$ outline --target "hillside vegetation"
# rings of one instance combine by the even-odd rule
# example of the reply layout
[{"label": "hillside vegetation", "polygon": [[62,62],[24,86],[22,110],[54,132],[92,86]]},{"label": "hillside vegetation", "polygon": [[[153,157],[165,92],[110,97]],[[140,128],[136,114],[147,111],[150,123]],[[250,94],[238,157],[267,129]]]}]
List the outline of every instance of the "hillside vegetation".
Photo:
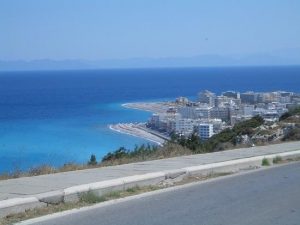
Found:
[{"label": "hillside vegetation", "polygon": [[[261,116],[256,116],[248,120],[238,123],[232,129],[228,128],[217,134],[216,134],[206,141],[201,141],[195,132],[190,137],[186,137],[177,135],[172,135],[171,141],[167,142],[164,146],[160,147],[147,145],[137,146],[131,151],[122,147],[115,151],[110,153],[103,157],[100,165],[113,165],[141,161],[165,158],[183,155],[203,153],[207,153],[241,147],[249,147],[258,144],[264,144],[277,143],[281,141],[293,141],[300,140],[300,107],[288,112],[281,117],[279,124],[275,123],[270,125],[266,125],[264,120]],[[285,129],[284,135],[277,138],[275,143],[273,137],[275,133]],[[257,135],[269,135],[269,137],[265,138],[265,142],[261,142],[257,141]],[[290,124],[291,121],[296,122],[293,126],[286,127],[286,124]],[[274,125],[276,129],[271,128]],[[244,141],[245,137],[248,141]]]},{"label": "hillside vegetation", "polygon": [[283,141],[293,141],[300,140],[300,107],[298,107],[286,113],[281,116],[280,121],[282,125],[289,124],[291,127],[285,134],[282,140]]},{"label": "hillside vegetation", "polygon": [[131,162],[158,159],[171,157],[176,156],[210,152],[219,151],[235,147],[239,144],[239,139],[240,135],[252,135],[257,127],[261,126],[265,122],[260,116],[256,116],[249,120],[240,123],[235,126],[231,129],[227,129],[218,134],[212,136],[209,140],[205,141],[201,141],[198,136],[194,134],[187,138],[180,136],[173,135],[171,140],[161,147],[148,145],[136,146],[134,150],[131,151],[122,147],[115,151],[109,153],[103,157],[101,164],[109,165],[113,165]]},{"label": "hillside vegetation", "polygon": [[213,136],[206,141],[201,141],[196,134],[194,134],[188,138],[178,136],[174,137],[172,141],[180,145],[189,149],[195,153],[199,153],[219,151],[234,147],[240,144],[240,135],[246,135],[250,136],[255,133],[255,129],[262,125],[265,121],[260,116],[256,116],[251,119],[237,124],[231,129],[226,129],[219,133]]}]

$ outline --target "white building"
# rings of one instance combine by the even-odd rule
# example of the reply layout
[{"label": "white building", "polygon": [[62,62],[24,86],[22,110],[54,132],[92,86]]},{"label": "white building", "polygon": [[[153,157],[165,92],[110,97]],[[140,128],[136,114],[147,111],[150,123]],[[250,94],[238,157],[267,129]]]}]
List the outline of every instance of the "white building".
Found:
[{"label": "white building", "polygon": [[242,108],[242,115],[245,116],[253,116],[253,113],[255,109],[255,106],[253,105],[242,105],[241,110]]},{"label": "white building", "polygon": [[160,118],[159,114],[153,114],[150,119],[149,122],[150,126],[155,129],[158,129],[159,128],[159,124]]},{"label": "white building", "polygon": [[185,136],[188,136],[192,134],[194,130],[194,121],[193,119],[179,118],[177,119],[176,120],[176,132],[177,134],[181,134]]},{"label": "white building", "polygon": [[207,104],[211,106],[214,106],[215,104],[215,100],[216,96],[215,93],[213,93],[207,90],[204,91],[199,93],[198,96],[198,101],[201,103]]},{"label": "white building", "polygon": [[205,119],[210,119],[211,117],[211,113],[212,107],[208,106],[201,106],[203,107],[199,107],[195,108],[195,114],[196,118]]},{"label": "white building", "polygon": [[214,134],[218,133],[223,130],[223,129],[226,125],[227,124],[220,119],[210,119],[208,122],[208,123],[213,125],[213,132]]},{"label": "white building", "polygon": [[211,109],[210,114],[210,118],[215,118],[220,119],[224,121],[229,121],[230,119],[230,108],[226,107],[215,107]]},{"label": "white building", "polygon": [[213,124],[199,124],[198,129],[199,136],[201,140],[206,140],[210,138],[212,135],[213,137],[214,132],[213,134]]},{"label": "white building", "polygon": [[260,108],[256,108],[254,111],[254,115],[256,116],[257,115],[261,116],[265,121],[274,122],[274,121],[278,121],[280,116],[277,110],[273,109],[275,110],[269,110]]},{"label": "white building", "polygon": [[178,97],[175,102],[178,104],[183,105],[185,105],[189,103],[189,102],[188,98],[184,97]]},{"label": "white building", "polygon": [[228,97],[229,98],[240,99],[240,93],[239,92],[231,91],[225,91],[227,92],[223,92],[222,95]]},{"label": "white building", "polygon": [[182,118],[187,118],[194,119],[196,118],[195,109],[194,107],[186,106],[182,107],[179,107],[177,111],[181,114]]},{"label": "white building", "polygon": [[240,96],[242,103],[249,104],[253,104],[257,103],[258,99],[259,93],[251,92],[247,92],[240,94]]},{"label": "white building", "polygon": [[148,124],[151,128],[156,129],[162,132],[166,132],[170,133],[176,130],[175,129],[176,120],[181,118],[181,115],[178,113],[161,113],[159,114],[153,114],[150,119],[148,123]]}]

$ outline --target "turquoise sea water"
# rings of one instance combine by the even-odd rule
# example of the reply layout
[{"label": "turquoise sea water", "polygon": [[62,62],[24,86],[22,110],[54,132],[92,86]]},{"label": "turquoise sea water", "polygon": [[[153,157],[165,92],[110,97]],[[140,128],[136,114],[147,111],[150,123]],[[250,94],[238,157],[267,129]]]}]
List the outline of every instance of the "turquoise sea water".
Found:
[{"label": "turquoise sea water", "polygon": [[55,118],[39,120],[29,119],[31,120],[21,120],[1,122],[1,163],[0,170],[5,170],[26,169],[33,166],[44,164],[49,164],[58,166],[68,162],[86,162],[91,154],[96,154],[99,158],[109,151],[114,150],[121,146],[125,146],[129,148],[133,148],[135,144],[140,144],[148,142],[145,140],[131,136],[113,132],[108,128],[108,124],[121,122],[146,121],[150,113],[135,110],[125,109],[118,103],[113,104],[107,104],[91,106],[100,113],[92,116],[85,117]]},{"label": "turquoise sea water", "polygon": [[127,102],[148,101],[156,101],[164,99],[173,99],[179,96],[196,96],[197,92],[204,89],[208,89],[220,93],[227,90],[248,91],[246,90],[263,91],[283,90],[300,92],[300,67],[244,67],[239,68],[206,68],[172,69],[101,70],[81,71],[47,71],[25,72],[0,72],[0,172],[18,169],[24,169],[43,164],[49,164],[57,166],[67,162],[86,162],[92,152],[100,159],[105,154],[122,146],[133,148],[135,144],[140,144],[148,142],[142,139],[114,132],[107,128],[109,124],[121,122],[137,122],[146,121],[151,113],[124,108],[120,105]]}]

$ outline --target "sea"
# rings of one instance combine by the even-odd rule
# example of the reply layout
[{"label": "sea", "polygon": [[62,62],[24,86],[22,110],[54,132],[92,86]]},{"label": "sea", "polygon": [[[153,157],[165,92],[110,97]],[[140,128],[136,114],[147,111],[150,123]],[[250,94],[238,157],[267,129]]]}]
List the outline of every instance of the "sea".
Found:
[{"label": "sea", "polygon": [[108,124],[127,122],[146,122],[151,113],[122,107],[122,104],[130,102],[146,102],[172,100],[180,96],[186,96],[195,99],[199,91],[208,89],[220,95],[223,91],[234,90],[242,92],[251,90],[256,91],[271,91],[282,90],[300,92],[300,66],[286,66],[284,67],[247,67],[191,68],[123,69],[116,69],[61,71],[36,71],[0,72],[0,173],[18,170],[25,170],[42,165],[51,165],[57,167],[69,162],[82,163],[87,162],[91,154],[95,154],[99,162],[105,154],[122,146],[131,149],[136,145],[148,143],[147,140],[115,132],[109,129]]}]

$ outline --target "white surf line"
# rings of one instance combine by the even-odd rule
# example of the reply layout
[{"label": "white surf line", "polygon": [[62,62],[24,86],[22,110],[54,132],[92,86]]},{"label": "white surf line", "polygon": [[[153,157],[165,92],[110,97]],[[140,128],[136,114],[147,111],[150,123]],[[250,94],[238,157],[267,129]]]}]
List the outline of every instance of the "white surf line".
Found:
[{"label": "white surf line", "polygon": [[[120,133],[136,137],[144,139],[152,142],[157,144],[161,146],[163,145],[163,142],[160,142],[155,140],[148,137],[146,137],[142,135],[133,134],[132,132],[126,132],[125,129],[120,129],[114,128],[114,125],[109,125],[109,128],[114,131]],[[154,134],[153,136],[155,136]]]},{"label": "white surf line", "polygon": [[[154,113],[158,113],[162,110],[158,109],[160,103],[161,104],[163,103],[161,102],[149,102],[151,103],[143,102],[138,102],[134,103],[134,102],[132,103],[125,103],[121,105],[121,106],[125,108],[137,110],[149,112]],[[150,106],[153,105],[152,107]]]},{"label": "white surf line", "polygon": [[[148,137],[143,136],[145,135],[141,135],[135,134],[131,132],[126,132],[125,129],[118,129],[114,127],[116,125],[109,125],[109,129],[110,129],[116,132],[132,136],[144,139],[150,141],[159,145],[160,146],[162,146],[164,142],[162,140],[161,142],[150,138]],[[158,138],[161,138],[159,137],[158,137],[150,133],[145,132],[147,131],[141,130],[148,134],[154,136]]]},{"label": "white surf line", "polygon": [[[119,129],[114,127],[117,125],[111,125],[109,126],[111,130],[121,133],[126,134],[137,137],[145,139],[156,143],[160,145],[163,143],[163,138],[161,142],[156,140],[161,138],[155,135],[143,130],[139,128],[132,128],[135,129],[139,130],[143,133],[137,133],[133,130],[128,129],[128,132],[126,128],[124,128],[120,127]],[[144,132],[148,136],[143,135]],[[155,137],[155,139],[151,138],[151,137]],[[122,125],[124,124],[119,124]],[[126,125],[125,123],[124,125]],[[149,135],[150,137],[148,137]]]},{"label": "white surf line", "polygon": [[143,111],[154,113],[156,111],[152,110],[151,110],[147,108],[130,105],[133,103],[124,103],[126,104],[122,104],[122,107],[129,109],[131,109]]}]

